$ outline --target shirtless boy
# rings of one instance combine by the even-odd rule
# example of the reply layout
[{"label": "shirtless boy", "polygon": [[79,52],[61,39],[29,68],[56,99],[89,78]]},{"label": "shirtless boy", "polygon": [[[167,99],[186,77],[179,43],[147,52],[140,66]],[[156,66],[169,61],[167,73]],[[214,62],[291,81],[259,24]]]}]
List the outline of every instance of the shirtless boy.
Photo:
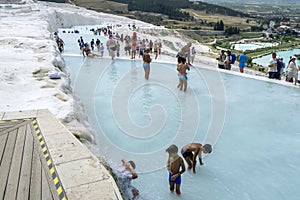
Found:
[{"label": "shirtless boy", "polygon": [[180,195],[181,193],[180,189],[181,181],[181,173],[182,175],[185,171],[185,167],[183,159],[178,155],[178,147],[175,145],[173,144],[167,148],[166,151],[167,153],[168,151],[169,155],[167,163],[167,168],[169,172],[169,179],[170,191],[173,192],[175,184],[176,184],[176,194]]},{"label": "shirtless boy", "polygon": [[181,153],[184,158],[188,164],[188,169],[192,169],[193,167],[193,173],[196,173],[196,169],[195,171],[196,165],[196,158],[198,154],[200,165],[201,165],[205,164],[202,161],[202,152],[206,154],[209,153],[211,153],[212,149],[212,145],[208,144],[203,145],[199,143],[190,143],[188,144],[182,148]]}]

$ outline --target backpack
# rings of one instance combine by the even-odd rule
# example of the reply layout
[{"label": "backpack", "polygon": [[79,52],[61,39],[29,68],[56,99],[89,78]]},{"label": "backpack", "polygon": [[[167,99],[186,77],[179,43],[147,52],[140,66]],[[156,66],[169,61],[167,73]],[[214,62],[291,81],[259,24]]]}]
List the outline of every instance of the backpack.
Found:
[{"label": "backpack", "polygon": [[231,55],[231,64],[234,64],[236,60],[236,56],[233,52]]}]

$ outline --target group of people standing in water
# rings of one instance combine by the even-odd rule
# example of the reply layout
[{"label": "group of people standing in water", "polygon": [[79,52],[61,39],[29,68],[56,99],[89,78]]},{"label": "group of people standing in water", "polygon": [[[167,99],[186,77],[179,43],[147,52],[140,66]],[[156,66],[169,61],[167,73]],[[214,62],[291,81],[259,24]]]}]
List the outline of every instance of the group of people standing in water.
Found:
[{"label": "group of people standing in water", "polygon": [[[120,55],[120,45],[119,41],[124,42],[124,48],[125,54],[130,56],[134,60],[138,51],[138,57],[143,59],[143,67],[145,74],[145,79],[149,81],[150,71],[150,65],[152,61],[151,54],[153,54],[155,60],[161,52],[162,45],[160,41],[155,41],[153,44],[152,40],[145,39],[139,40],[136,32],[132,32],[132,36],[126,35],[125,37],[121,36],[117,37],[111,33],[108,37],[108,39],[106,42],[106,47],[112,59],[113,60]],[[191,42],[189,42],[184,46],[183,46],[177,56],[177,67],[179,82],[177,86],[180,90],[186,92],[187,88],[187,71],[190,70],[196,54],[195,48],[193,47]],[[89,43],[85,43],[81,35],[81,37],[78,40],[79,47],[84,57],[103,57],[104,49],[103,44],[98,38],[95,43],[94,39]],[[95,45],[100,54],[94,53]]]},{"label": "group of people standing in water", "polygon": [[[120,56],[120,46],[121,48],[120,42],[124,43],[124,50],[125,54],[130,56],[132,60],[135,59],[138,53],[139,58],[143,57],[142,58],[143,62],[143,66],[145,73],[145,79],[148,80],[150,72],[150,64],[152,61],[150,54],[154,53],[154,57],[156,60],[161,53],[162,43],[159,41],[152,42],[152,40],[144,39],[140,40],[137,36],[137,32],[132,32],[132,36],[126,35],[124,38],[122,33],[120,36],[111,32],[108,36],[108,40],[106,42],[106,47],[108,51],[110,57],[114,60],[115,58]],[[78,40],[78,44],[83,56],[86,57],[103,57],[104,53],[104,45],[98,38],[95,43],[94,39],[92,39],[91,42],[84,42],[82,35]],[[94,48],[95,50],[95,45],[100,54],[95,53]]]},{"label": "group of people standing in water", "polygon": [[[135,59],[138,54],[139,58],[145,53],[147,49],[149,49],[151,54],[154,53],[155,58],[156,60],[161,53],[162,45],[161,41],[154,41],[146,39],[141,39],[137,37],[137,33],[135,32],[132,33],[132,36],[126,35],[125,38],[123,34],[121,34],[121,36],[117,33],[109,32],[111,33],[107,35],[104,35],[108,37],[108,39],[106,42],[106,47],[108,51],[113,60],[116,56],[120,56],[120,42],[125,44],[124,45],[124,50],[125,54],[130,56],[132,58],[130,59]],[[79,47],[82,52],[83,56],[92,57],[97,56],[101,56],[102,58],[104,51],[103,42],[101,42],[98,38],[95,43],[94,39],[93,39],[89,42],[84,42],[82,37],[81,36],[78,40]],[[94,48],[95,44],[97,48],[97,50],[101,52],[101,55],[95,53]]]}]

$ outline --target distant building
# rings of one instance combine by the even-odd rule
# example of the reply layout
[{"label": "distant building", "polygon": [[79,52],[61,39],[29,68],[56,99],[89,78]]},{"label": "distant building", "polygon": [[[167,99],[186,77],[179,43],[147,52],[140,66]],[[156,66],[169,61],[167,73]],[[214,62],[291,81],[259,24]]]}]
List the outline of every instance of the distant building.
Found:
[{"label": "distant building", "polygon": [[300,23],[298,22],[290,21],[288,22],[281,22],[280,25],[284,25],[292,27],[296,27],[300,26]]},{"label": "distant building", "polygon": [[275,22],[274,21],[270,21],[269,23],[269,27],[272,28],[274,28]]},{"label": "distant building", "polygon": [[191,2],[195,4],[199,4],[197,3],[202,2],[202,0],[189,0],[189,2]]}]

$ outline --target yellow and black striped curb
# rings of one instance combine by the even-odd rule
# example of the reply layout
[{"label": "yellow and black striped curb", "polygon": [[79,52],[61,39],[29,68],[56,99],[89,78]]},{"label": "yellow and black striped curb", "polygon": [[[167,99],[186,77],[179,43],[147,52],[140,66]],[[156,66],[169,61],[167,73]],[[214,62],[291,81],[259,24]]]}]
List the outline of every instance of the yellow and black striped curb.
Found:
[{"label": "yellow and black striped curb", "polygon": [[39,142],[45,159],[52,179],[54,183],[56,190],[60,200],[67,200],[64,189],[63,189],[62,185],[55,168],[52,160],[48,149],[43,136],[39,127],[37,123],[36,119],[32,119],[33,126]]},{"label": "yellow and black striped curb", "polygon": [[22,119],[18,119],[6,120],[0,120],[0,124],[4,124],[9,122],[13,122],[14,123],[28,121],[33,120],[30,118],[26,118]]}]

